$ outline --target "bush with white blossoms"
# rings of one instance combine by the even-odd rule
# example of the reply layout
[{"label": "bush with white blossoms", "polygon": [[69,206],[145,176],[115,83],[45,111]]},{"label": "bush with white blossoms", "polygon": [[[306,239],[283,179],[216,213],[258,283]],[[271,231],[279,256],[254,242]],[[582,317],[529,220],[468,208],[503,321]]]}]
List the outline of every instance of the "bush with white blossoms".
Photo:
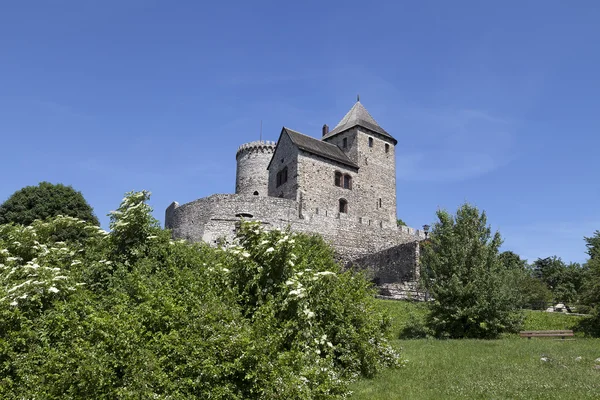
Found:
[{"label": "bush with white blossoms", "polygon": [[67,229],[78,229],[85,233],[86,240],[102,239],[107,234],[98,227],[72,217],[58,216],[45,221],[36,220],[31,226],[11,225],[0,225],[0,302],[11,306],[23,309],[36,308],[43,309],[51,302],[57,299],[64,299],[82,285],[70,272],[74,269],[80,269],[81,257],[84,250],[81,242],[72,243],[54,242],[52,238],[55,233]]},{"label": "bush with white blossoms", "polygon": [[[172,240],[170,232],[160,228],[147,203],[149,192],[129,192],[116,211],[111,212],[111,233],[68,216],[35,223],[30,226],[0,225],[0,398],[88,399],[139,398],[166,399],[334,399],[347,397],[347,384],[359,375],[371,376],[383,367],[402,363],[384,338],[388,321],[376,310],[371,286],[363,276],[341,271],[328,247],[321,238],[277,230],[266,231],[257,223],[242,223],[234,244],[220,248]],[[56,241],[63,236],[60,232],[69,232],[67,242]]]}]

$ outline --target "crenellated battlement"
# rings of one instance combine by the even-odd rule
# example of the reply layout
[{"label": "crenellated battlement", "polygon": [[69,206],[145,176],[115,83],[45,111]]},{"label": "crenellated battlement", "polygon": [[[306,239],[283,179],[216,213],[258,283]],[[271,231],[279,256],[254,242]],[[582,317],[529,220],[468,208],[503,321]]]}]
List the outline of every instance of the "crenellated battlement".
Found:
[{"label": "crenellated battlement", "polygon": [[274,152],[277,142],[273,141],[255,141],[243,144],[238,148],[236,154],[236,159],[240,153],[247,152],[260,152],[272,154]]}]

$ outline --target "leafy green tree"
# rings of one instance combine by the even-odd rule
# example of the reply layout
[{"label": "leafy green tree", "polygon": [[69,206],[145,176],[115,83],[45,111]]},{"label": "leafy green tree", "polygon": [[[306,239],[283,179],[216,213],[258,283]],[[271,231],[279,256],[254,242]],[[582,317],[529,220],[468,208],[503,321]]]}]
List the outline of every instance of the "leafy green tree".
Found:
[{"label": "leafy green tree", "polygon": [[398,218],[397,221],[397,226],[407,226],[407,225],[402,219]]},{"label": "leafy green tree", "polygon": [[94,225],[99,225],[98,220],[94,214],[91,206],[87,203],[82,194],[71,187],[60,184],[54,184],[47,182],[42,182],[35,186],[28,186],[19,190],[9,197],[0,207],[0,224],[14,223],[24,225],[29,225],[36,219],[44,220],[48,218],[60,215],[73,217],[85,221]]},{"label": "leafy green tree", "polygon": [[583,284],[584,271],[578,263],[571,263],[567,264],[563,262],[561,258],[555,256],[542,259],[538,258],[533,265],[533,270],[534,276],[544,282],[553,294],[553,298],[555,302],[571,303],[575,302]]},{"label": "leafy green tree", "polygon": [[585,265],[585,269],[581,295],[580,299],[582,304],[585,305],[592,317],[585,320],[583,326],[584,330],[589,334],[596,336],[600,336],[600,231],[596,230],[593,236],[583,238],[586,241],[587,251],[589,258]]},{"label": "leafy green tree", "polygon": [[436,337],[464,338],[494,338],[503,332],[516,330],[519,326],[522,316],[518,309],[519,303],[518,289],[516,283],[517,277],[514,271],[505,267],[500,259],[498,250],[502,242],[499,232],[492,234],[485,213],[468,204],[463,204],[454,216],[443,210],[437,212],[439,221],[434,224],[428,241],[424,243],[421,255],[422,274],[425,286],[433,298],[429,304],[430,312],[426,323]]},{"label": "leafy green tree", "polygon": [[505,251],[499,254],[499,261],[503,264],[506,269],[515,270],[520,270],[524,271],[527,267],[527,260],[521,259],[519,255],[511,251]]},{"label": "leafy green tree", "polygon": [[520,303],[522,308],[545,309],[548,302],[551,302],[553,298],[552,292],[547,288],[546,284],[539,279],[533,276],[533,272],[525,260],[515,253],[511,251],[504,251],[499,256],[500,261],[507,270],[514,271],[519,290],[519,294],[521,299]]}]

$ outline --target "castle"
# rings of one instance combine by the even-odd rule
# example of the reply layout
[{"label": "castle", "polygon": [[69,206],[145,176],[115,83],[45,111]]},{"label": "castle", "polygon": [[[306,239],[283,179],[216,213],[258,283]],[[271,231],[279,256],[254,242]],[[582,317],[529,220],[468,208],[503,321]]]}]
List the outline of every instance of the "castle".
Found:
[{"label": "castle", "polygon": [[166,210],[165,226],[172,230],[174,237],[216,245],[221,238],[232,239],[240,219],[260,221],[267,229],[291,227],[293,231],[319,234],[332,245],[338,257],[348,267],[368,269],[384,294],[400,297],[417,278],[419,241],[425,238],[424,232],[403,226],[397,226],[395,150],[397,140],[381,127],[358,100],[332,131],[324,124],[320,141],[283,126],[277,142],[257,141],[241,145],[236,154],[237,165],[235,194],[217,194],[181,205],[174,201]]}]

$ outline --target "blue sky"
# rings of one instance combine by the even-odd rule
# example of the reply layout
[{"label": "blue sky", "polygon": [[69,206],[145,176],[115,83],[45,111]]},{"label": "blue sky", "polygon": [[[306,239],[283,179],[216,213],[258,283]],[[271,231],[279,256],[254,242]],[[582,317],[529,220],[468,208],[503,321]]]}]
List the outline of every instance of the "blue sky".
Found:
[{"label": "blue sky", "polygon": [[117,207],[125,191],[150,189],[157,219],[164,221],[164,210],[173,200],[183,203],[214,193],[232,193],[235,185],[235,151],[240,144],[258,139],[262,119],[264,139],[276,140],[283,125],[317,137],[324,122],[333,127],[353,105],[357,94],[379,124],[398,139],[397,154],[398,215],[414,228],[433,221],[438,207],[453,211],[466,200],[485,210],[492,226],[505,238],[504,246],[530,260],[553,255],[579,262],[586,260],[583,238],[600,228],[600,183],[597,157],[600,146],[600,4],[595,1],[523,1],[316,2],[106,0],[102,1],[20,1],[0,4],[0,203],[21,187],[44,181],[68,184],[81,191],[94,208],[104,227],[108,227],[107,213]]}]

